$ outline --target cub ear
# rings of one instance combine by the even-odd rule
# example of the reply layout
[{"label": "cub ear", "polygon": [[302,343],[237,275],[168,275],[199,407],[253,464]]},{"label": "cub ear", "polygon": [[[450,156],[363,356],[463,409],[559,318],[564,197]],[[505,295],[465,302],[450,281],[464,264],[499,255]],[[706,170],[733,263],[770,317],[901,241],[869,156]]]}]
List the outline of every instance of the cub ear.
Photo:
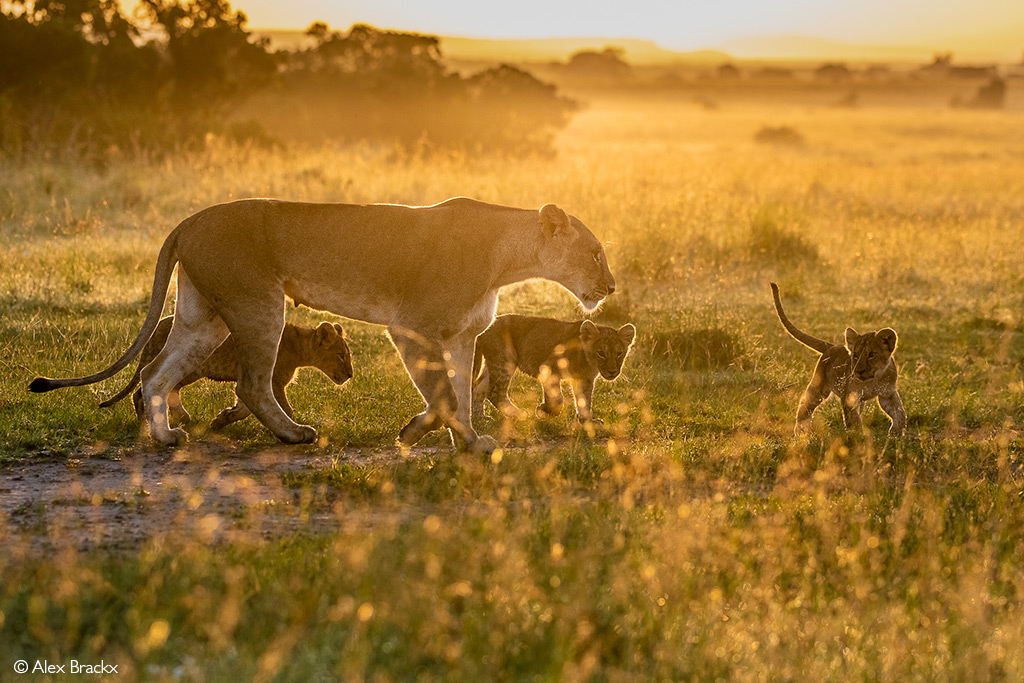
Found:
[{"label": "cub ear", "polygon": [[847,327],[845,333],[845,339],[847,347],[853,346],[859,338],[860,336],[852,327]]},{"label": "cub ear", "polygon": [[621,339],[627,346],[631,345],[635,337],[636,332],[635,327],[631,324],[626,324],[619,328],[617,332]]},{"label": "cub ear", "polygon": [[539,211],[539,218],[545,235],[549,237],[560,234],[569,229],[569,219],[565,212],[554,204],[545,204]]},{"label": "cub ear", "polygon": [[332,326],[336,331],[339,337],[344,338],[345,336],[343,327],[338,323],[333,323]]},{"label": "cub ear", "polygon": [[319,344],[327,344],[337,338],[338,332],[331,323],[324,321],[318,325],[315,332],[316,340]]},{"label": "cub ear", "polygon": [[885,328],[876,332],[876,338],[887,348],[889,353],[891,354],[895,351],[898,341],[897,333],[892,328]]},{"label": "cub ear", "polygon": [[589,342],[598,336],[598,328],[591,320],[584,320],[580,326],[580,337],[582,341]]}]

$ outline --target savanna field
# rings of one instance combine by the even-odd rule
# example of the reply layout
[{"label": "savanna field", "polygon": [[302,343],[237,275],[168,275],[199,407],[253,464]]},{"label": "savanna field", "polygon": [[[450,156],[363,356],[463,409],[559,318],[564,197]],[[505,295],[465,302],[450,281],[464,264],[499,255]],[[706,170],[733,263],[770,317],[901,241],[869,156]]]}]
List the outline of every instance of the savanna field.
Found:
[{"label": "savanna field", "polygon": [[[682,94],[593,95],[555,142],[556,154],[525,158],[438,152],[419,154],[370,145],[243,147],[211,135],[201,149],[173,154],[0,158],[0,461],[8,472],[40,464],[73,474],[101,462],[138,472],[173,460],[196,476],[189,487],[136,484],[55,502],[33,495],[0,514],[0,680],[24,680],[10,668],[16,659],[118,663],[117,680],[1023,680],[1024,644],[1024,130],[1019,109],[983,111],[880,101],[846,109],[815,102],[726,99],[713,106]],[[34,395],[25,390],[31,377],[84,375],[112,363],[142,326],[159,244],[181,219],[210,204],[253,195],[316,201],[432,204],[457,195],[523,208],[552,202],[584,221],[603,242],[619,288],[594,316],[599,323],[636,325],[637,339],[618,381],[597,383],[594,433],[576,427],[570,409],[554,420],[503,423],[495,411],[475,418],[476,428],[506,444],[494,457],[454,453],[440,431],[406,454],[395,449],[394,436],[423,404],[381,328],[345,320],[356,376],[340,388],[314,370],[303,370],[288,392],[298,417],[321,430],[317,446],[284,448],[252,417],[215,435],[205,425],[234,399],[231,385],[202,382],[183,390],[192,442],[178,453],[152,448],[127,401],[108,411],[96,406],[126,382],[128,371],[98,386]],[[771,304],[769,281],[779,282],[790,318],[809,333],[838,342],[844,329],[899,331],[900,390],[910,419],[906,437],[887,440],[888,418],[874,405],[865,408],[865,436],[846,434],[835,398],[818,409],[810,442],[792,440],[795,410],[816,356],[784,333]],[[273,496],[212,511],[202,503],[227,484],[218,472],[226,458],[253,464],[231,475],[232,489],[260,479],[259,458],[267,452],[311,463],[285,472]],[[531,282],[503,291],[498,311],[580,319],[573,297],[553,284]],[[75,520],[116,527],[122,513],[145,517],[163,495],[175,503],[173,514],[130,542]],[[521,375],[512,398],[524,407],[540,401],[539,385]],[[783,125],[802,139],[759,142],[758,132]],[[309,325],[330,317],[290,306],[288,320]],[[268,515],[287,523],[261,527]]]}]

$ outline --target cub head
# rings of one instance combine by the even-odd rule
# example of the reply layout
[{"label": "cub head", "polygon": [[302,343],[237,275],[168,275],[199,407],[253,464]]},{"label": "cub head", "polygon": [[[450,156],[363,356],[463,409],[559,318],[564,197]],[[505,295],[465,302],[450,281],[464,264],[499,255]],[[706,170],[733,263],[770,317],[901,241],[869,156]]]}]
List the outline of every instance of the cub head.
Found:
[{"label": "cub head", "polygon": [[631,324],[627,324],[617,329],[607,326],[595,324],[587,319],[580,324],[580,339],[587,361],[597,368],[601,376],[606,380],[614,380],[620,374],[623,362],[635,337],[635,327]]},{"label": "cub head", "polygon": [[541,245],[538,256],[546,277],[563,285],[580,301],[585,311],[592,312],[604,298],[615,291],[615,281],[607,265],[603,247],[590,230],[577,218],[567,215],[563,210],[552,204],[547,204],[540,209],[538,215],[541,228]]},{"label": "cub head", "polygon": [[884,369],[888,364],[897,345],[897,333],[888,327],[876,332],[871,332],[861,335],[851,328],[847,328],[845,333],[846,341],[846,347],[850,353],[854,363],[854,375],[861,379],[869,379]]},{"label": "cub head", "polygon": [[343,327],[336,323],[325,322],[320,323],[314,332],[311,347],[312,358],[307,359],[308,364],[319,369],[338,385],[342,384],[353,376],[353,370],[350,349],[344,337]]}]

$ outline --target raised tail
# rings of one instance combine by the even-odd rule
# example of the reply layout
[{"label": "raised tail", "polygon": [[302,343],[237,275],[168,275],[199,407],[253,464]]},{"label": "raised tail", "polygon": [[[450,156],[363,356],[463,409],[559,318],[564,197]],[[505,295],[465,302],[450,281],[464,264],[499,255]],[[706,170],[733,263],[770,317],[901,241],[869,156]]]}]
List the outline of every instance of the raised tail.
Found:
[{"label": "raised tail", "polygon": [[787,331],[798,341],[820,353],[824,353],[834,345],[828,342],[808,334],[798,329],[788,318],[783,309],[778,286],[773,282],[771,286],[776,310],[781,322]]},{"label": "raised tail", "polygon": [[158,325],[172,274],[178,259],[176,252],[177,233],[187,221],[179,225],[168,237],[162,247],[156,264],[153,291],[147,316],[143,325],[135,340],[129,348],[114,364],[99,372],[85,377],[53,379],[41,377],[34,378],[27,389],[32,392],[41,393],[64,387],[88,385],[104,380],[114,375],[130,363],[143,349]]}]

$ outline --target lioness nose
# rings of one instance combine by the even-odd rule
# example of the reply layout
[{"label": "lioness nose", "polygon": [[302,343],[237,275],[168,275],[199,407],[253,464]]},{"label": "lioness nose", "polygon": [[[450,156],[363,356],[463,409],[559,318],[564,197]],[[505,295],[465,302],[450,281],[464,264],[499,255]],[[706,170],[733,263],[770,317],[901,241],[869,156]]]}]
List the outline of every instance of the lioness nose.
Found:
[{"label": "lioness nose", "polygon": [[607,287],[607,291],[608,295],[609,295],[615,292],[616,288],[614,281],[613,281],[609,283]]}]

